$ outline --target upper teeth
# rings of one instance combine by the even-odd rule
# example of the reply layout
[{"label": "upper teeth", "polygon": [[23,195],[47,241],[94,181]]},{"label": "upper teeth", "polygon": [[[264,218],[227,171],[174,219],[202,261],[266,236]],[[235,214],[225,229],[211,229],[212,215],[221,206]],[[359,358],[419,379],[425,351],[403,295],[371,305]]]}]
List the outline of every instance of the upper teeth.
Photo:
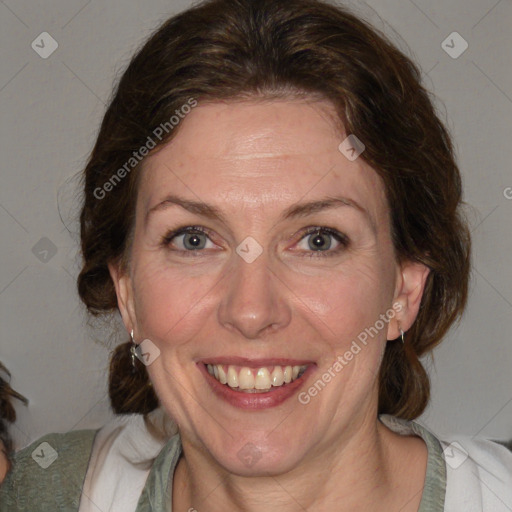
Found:
[{"label": "upper teeth", "polygon": [[308,365],[298,366],[283,366],[263,367],[256,369],[252,369],[248,367],[242,367],[231,365],[207,364],[207,369],[210,374],[223,384],[227,384],[232,388],[238,388],[242,390],[249,390],[253,389],[260,390],[268,390],[272,387],[276,387],[281,386],[286,383],[290,383],[304,373]]}]

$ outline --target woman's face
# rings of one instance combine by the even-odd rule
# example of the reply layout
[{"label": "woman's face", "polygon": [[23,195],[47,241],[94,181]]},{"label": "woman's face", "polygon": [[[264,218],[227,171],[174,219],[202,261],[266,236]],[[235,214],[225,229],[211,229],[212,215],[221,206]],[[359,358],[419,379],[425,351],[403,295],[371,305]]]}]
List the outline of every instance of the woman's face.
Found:
[{"label": "woman's face", "polygon": [[[361,158],[349,159],[337,148],[348,134],[340,134],[330,116],[335,114],[328,102],[271,101],[199,104],[181,123],[178,134],[170,143],[146,159],[138,193],[130,270],[123,276],[112,270],[125,325],[134,329],[136,342],[148,339],[143,348],[149,352],[148,372],[163,406],[178,423],[183,440],[231,472],[242,474],[280,473],[327,453],[366,428],[375,428],[379,367],[387,339],[399,337],[397,318],[405,331],[413,322],[426,273],[417,266],[400,267],[395,260],[390,234],[389,211],[381,179]],[[222,381],[224,371],[228,384],[221,383],[207,371],[209,363]],[[296,376],[306,366],[305,374],[285,386],[280,383]]]}]

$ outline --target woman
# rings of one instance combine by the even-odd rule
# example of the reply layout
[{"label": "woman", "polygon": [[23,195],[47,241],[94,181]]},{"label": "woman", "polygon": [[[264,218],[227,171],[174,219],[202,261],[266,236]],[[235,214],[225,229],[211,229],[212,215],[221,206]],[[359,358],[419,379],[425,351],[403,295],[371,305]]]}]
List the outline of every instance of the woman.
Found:
[{"label": "woman", "polygon": [[9,432],[8,423],[14,423],[16,419],[16,411],[13,405],[13,397],[28,405],[28,400],[23,396],[14,390],[10,385],[9,381],[11,374],[1,361],[0,364],[0,485],[1,485],[12,465],[11,460],[13,453],[13,442]]},{"label": "woman", "polygon": [[419,358],[436,346],[466,306],[471,240],[461,212],[461,183],[449,135],[437,116],[415,65],[372,28],[344,10],[312,0],[211,0],[167,21],[131,61],[108,109],[85,174],[81,235],[84,264],[78,280],[79,294],[93,315],[119,311],[132,340],[116,348],[111,361],[110,394],[113,410],[125,416],[100,430],[46,436],[19,454],[0,501],[7,510],[165,510],[182,511],[255,510],[271,505],[283,510],[384,510],[388,511],[505,510],[512,506],[510,487],[512,460],[506,449],[488,441],[460,440],[448,446],[412,420],[421,414],[429,400],[429,380]]}]

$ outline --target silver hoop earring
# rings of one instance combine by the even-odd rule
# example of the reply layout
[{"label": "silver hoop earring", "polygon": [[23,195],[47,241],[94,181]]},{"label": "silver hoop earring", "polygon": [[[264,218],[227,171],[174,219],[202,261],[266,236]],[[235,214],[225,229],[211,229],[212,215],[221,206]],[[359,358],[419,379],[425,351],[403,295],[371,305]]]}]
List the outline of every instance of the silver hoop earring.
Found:
[{"label": "silver hoop earring", "polygon": [[402,344],[406,343],[405,342],[405,334],[403,330],[399,327],[401,339]]},{"label": "silver hoop earring", "polygon": [[134,340],[134,333],[133,328],[130,333],[132,344],[130,348],[132,366],[135,370],[136,366],[135,360],[136,356],[136,350],[137,346]]}]

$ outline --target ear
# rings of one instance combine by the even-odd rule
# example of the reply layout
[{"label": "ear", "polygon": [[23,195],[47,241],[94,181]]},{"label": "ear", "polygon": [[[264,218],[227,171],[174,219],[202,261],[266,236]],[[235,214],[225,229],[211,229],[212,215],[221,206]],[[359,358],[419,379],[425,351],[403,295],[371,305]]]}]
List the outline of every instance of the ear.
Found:
[{"label": "ear", "polygon": [[427,278],[430,270],[426,265],[416,262],[406,261],[400,267],[398,275],[393,303],[393,308],[396,313],[394,319],[389,322],[388,328],[387,339],[397,339],[400,335],[400,328],[405,332],[410,329],[417,317]]},{"label": "ear", "polygon": [[136,330],[136,319],[134,301],[134,296],[132,282],[130,275],[126,272],[121,270],[120,265],[109,263],[108,266],[110,274],[115,286],[117,298],[118,307],[122,317],[123,323],[129,333],[132,329]]}]

